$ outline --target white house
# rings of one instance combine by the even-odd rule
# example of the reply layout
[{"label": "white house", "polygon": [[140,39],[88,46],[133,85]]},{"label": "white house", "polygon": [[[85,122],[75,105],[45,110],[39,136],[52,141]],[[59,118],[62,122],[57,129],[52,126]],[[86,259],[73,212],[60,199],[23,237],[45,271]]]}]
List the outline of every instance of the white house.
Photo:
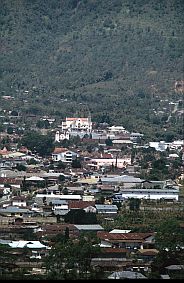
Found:
[{"label": "white house", "polygon": [[161,141],[157,142],[149,142],[149,147],[151,147],[155,148],[156,151],[165,151],[167,149],[168,145],[165,141]]},{"label": "white house", "polygon": [[73,130],[84,130],[88,132],[91,132],[92,130],[92,125],[91,118],[90,116],[86,118],[66,118],[65,121],[62,122],[62,129],[63,131],[70,130],[70,131]]},{"label": "white house", "polygon": [[136,141],[140,139],[144,136],[144,134],[132,132],[130,135],[130,140],[134,142],[138,142]]},{"label": "white house", "polygon": [[169,146],[172,151],[172,149],[175,150],[184,148],[184,140],[175,140],[177,141],[173,141],[172,144],[171,142]]},{"label": "white house", "polygon": [[100,167],[107,166],[114,166],[118,168],[124,168],[128,165],[131,165],[131,157],[118,158],[114,157],[112,158],[95,158],[90,160],[90,163],[96,165],[96,168],[99,169]]},{"label": "white house", "polygon": [[27,201],[25,197],[23,196],[14,196],[16,197],[12,198],[11,203],[12,206],[25,207],[27,206]]},{"label": "white house", "polygon": [[117,126],[113,125],[113,126],[108,127],[108,132],[112,134],[113,133],[117,134],[118,133],[130,133],[126,130],[125,129],[123,126]]},{"label": "white house", "polygon": [[38,204],[42,204],[43,203],[43,199],[45,198],[47,203],[52,202],[55,200],[69,201],[70,200],[80,200],[82,199],[81,195],[76,195],[70,194],[66,195],[60,194],[57,195],[53,193],[49,194],[36,194],[35,198],[35,202]]},{"label": "white house", "polygon": [[65,200],[57,199],[55,199],[51,201],[52,203],[52,210],[67,210],[68,212],[68,202]]},{"label": "white house", "polygon": [[67,150],[69,149],[64,148],[60,148],[58,147],[57,149],[57,146],[54,150],[53,154],[52,152],[52,157],[53,161],[58,161],[67,162],[71,163],[72,161],[73,160],[77,158],[78,156],[78,154],[74,152]]}]

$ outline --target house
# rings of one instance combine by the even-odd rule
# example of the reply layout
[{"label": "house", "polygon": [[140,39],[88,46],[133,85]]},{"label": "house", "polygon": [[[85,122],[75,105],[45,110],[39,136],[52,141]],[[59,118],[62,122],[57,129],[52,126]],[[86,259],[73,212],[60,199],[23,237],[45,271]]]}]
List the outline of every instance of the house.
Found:
[{"label": "house", "polygon": [[57,195],[52,193],[50,194],[38,194],[40,193],[36,194],[35,198],[35,202],[41,205],[42,203],[43,205],[43,200],[45,200],[48,204],[54,200],[55,199],[68,201],[71,200],[80,200],[82,199],[81,195],[77,195],[69,194],[68,195],[58,194]]},{"label": "house", "polygon": [[13,186],[19,189],[20,189],[22,184],[22,180],[21,179],[13,178],[2,176],[0,178],[0,187],[5,187],[6,184],[7,188],[9,185],[9,187]]},{"label": "house", "polygon": [[105,247],[101,247],[101,252],[100,254],[101,258],[108,259],[106,258],[112,259],[116,259],[120,258],[120,259],[124,258],[125,259],[129,257],[130,255],[130,250],[128,249],[119,248]]},{"label": "house", "polygon": [[180,149],[184,148],[184,140],[175,140],[177,141],[173,141],[173,142],[169,144],[169,148],[172,150],[182,150]]},{"label": "house", "polygon": [[119,188],[114,187],[116,186],[114,186],[110,185],[106,184],[108,185],[99,185],[98,188],[99,188],[101,193],[105,195],[110,195],[108,194],[113,195],[111,194],[119,191]]},{"label": "house", "polygon": [[56,147],[53,152],[52,155],[53,162],[54,161],[61,161],[66,163],[70,163],[79,156],[78,155],[78,154],[74,152],[68,150],[68,149],[60,147]]},{"label": "house", "polygon": [[100,239],[101,243],[100,242],[100,247],[124,248],[132,250],[134,250],[146,248],[154,248],[154,233],[132,233],[134,232],[126,233],[115,233],[103,232],[103,231],[97,233],[97,237]]},{"label": "house", "polygon": [[69,208],[68,201],[59,199],[54,199],[51,201],[52,209],[53,211],[60,210],[65,210],[67,214]]},{"label": "house", "polygon": [[145,262],[149,262],[153,260],[159,252],[157,249],[140,249],[138,250],[137,251],[137,258],[144,261]]},{"label": "house", "polygon": [[102,158],[92,158],[90,161],[89,166],[93,167],[92,166],[93,164],[95,165],[97,169],[101,169],[99,168],[106,166],[112,167],[113,166],[119,168],[124,168],[128,165],[131,165],[131,157],[118,158],[116,157],[110,157],[108,154],[108,158],[106,155],[105,158],[101,157]]},{"label": "house", "polygon": [[32,259],[40,259],[48,253],[45,251],[51,248],[43,244],[39,241],[28,241],[20,240],[18,241],[12,241],[8,242],[8,245],[13,249],[14,249],[18,250],[27,248],[29,251],[29,257]]},{"label": "house", "polygon": [[27,207],[27,199],[23,196],[16,196],[12,198],[11,203],[12,206],[23,207]]},{"label": "house", "polygon": [[145,135],[144,134],[132,132],[130,135],[130,140],[136,143],[137,142],[141,139],[143,139],[141,138]]},{"label": "house", "polygon": [[118,207],[116,205],[102,204],[96,204],[95,206],[98,214],[112,215],[116,215],[118,211]]},{"label": "house", "polygon": [[9,206],[5,208],[1,208],[0,210],[0,214],[3,215],[7,216],[20,217],[27,217],[31,215],[32,214],[34,213],[32,212],[28,209],[26,208],[22,208],[13,206]]},{"label": "house", "polygon": [[91,212],[96,213],[97,209],[95,207],[95,201],[87,201],[80,200],[76,201],[70,201],[68,202],[68,206],[69,210],[76,209],[82,209],[86,212]]},{"label": "house", "polygon": [[36,229],[35,230],[35,234],[36,234],[38,238],[42,239],[46,237],[46,238],[50,238],[54,237],[59,234],[64,235],[67,227],[69,230],[69,237],[71,238],[75,238],[79,236],[79,231],[75,226],[74,224],[62,223],[54,223],[52,224],[42,224],[42,226]]},{"label": "house", "polygon": [[155,148],[156,151],[165,151],[167,149],[168,145],[165,141],[161,141],[157,142],[149,142],[149,147],[151,147]]}]

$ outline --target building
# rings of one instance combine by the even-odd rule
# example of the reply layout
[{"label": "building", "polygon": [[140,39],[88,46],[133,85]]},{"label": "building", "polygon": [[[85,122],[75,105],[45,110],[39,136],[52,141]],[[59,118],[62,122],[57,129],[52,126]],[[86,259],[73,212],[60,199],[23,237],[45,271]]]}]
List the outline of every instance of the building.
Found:
[{"label": "building", "polygon": [[155,237],[154,233],[132,233],[134,232],[126,233],[111,233],[104,231],[98,231],[97,236],[100,240],[100,247],[104,247],[121,248],[125,248],[133,251],[133,250],[149,248],[154,248],[154,246],[155,240],[154,242]]},{"label": "building", "polygon": [[27,207],[27,199],[23,196],[16,196],[12,198],[11,203],[12,206],[23,207]]},{"label": "building", "polygon": [[87,132],[91,132],[92,130],[92,125],[91,118],[90,116],[86,118],[66,118],[65,121],[62,122],[62,130],[65,131],[69,130],[70,131],[75,130],[82,131],[80,130],[85,130]]},{"label": "building", "polygon": [[116,215],[118,211],[118,207],[116,205],[102,204],[96,204],[95,206],[98,214],[112,215]]},{"label": "building", "polygon": [[157,142],[149,142],[149,147],[151,147],[155,148],[156,151],[165,151],[167,149],[168,145],[165,141],[161,141]]},{"label": "building", "polygon": [[57,194],[57,195],[53,193],[49,194],[36,194],[35,198],[35,202],[40,205],[43,204],[43,200],[44,200],[48,203],[53,202],[53,200],[63,200],[67,201],[72,200],[80,200],[82,199],[81,195],[76,195],[70,194],[66,195],[60,194],[61,195]]},{"label": "building", "polygon": [[90,162],[89,166],[91,166],[91,168],[94,164],[98,170],[99,169],[102,167],[107,166],[113,166],[119,168],[126,168],[127,165],[131,165],[131,157],[118,158],[114,157],[110,158],[105,158],[101,157],[103,158],[94,158],[90,160]]},{"label": "building", "polygon": [[70,163],[75,159],[78,157],[77,153],[70,151],[68,149],[60,147],[56,147],[53,152],[52,155],[53,162],[54,161],[61,161],[66,163],[66,162]]},{"label": "building", "polygon": [[133,189],[127,188],[121,188],[121,190],[119,193],[115,193],[113,199],[114,201],[122,200],[130,198],[136,198],[143,199],[158,200],[162,199],[169,200],[174,200],[178,201],[179,195],[179,189],[177,188],[159,189],[161,188],[155,189],[157,188],[147,188],[149,189],[143,188],[131,188]]},{"label": "building", "polygon": [[137,142],[143,138],[144,134],[139,133],[135,133],[133,131],[130,135],[130,140],[134,142]]},{"label": "building", "polygon": [[55,138],[55,142],[59,142],[66,139],[69,140],[70,138],[70,136],[69,131],[63,131],[59,132],[61,131],[56,131]]}]

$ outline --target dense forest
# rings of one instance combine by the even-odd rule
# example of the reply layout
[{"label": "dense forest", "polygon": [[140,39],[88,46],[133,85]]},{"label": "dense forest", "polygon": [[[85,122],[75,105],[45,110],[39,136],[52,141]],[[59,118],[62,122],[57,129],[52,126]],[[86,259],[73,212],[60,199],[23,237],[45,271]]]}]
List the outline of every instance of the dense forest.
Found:
[{"label": "dense forest", "polygon": [[[90,112],[94,121],[121,124],[131,131],[139,131],[149,134],[157,132],[158,137],[162,137],[164,126],[177,137],[182,137],[182,119],[168,119],[168,102],[182,100],[183,92],[177,91],[175,83],[183,79],[183,56],[184,4],[183,0],[56,0],[49,1],[37,0],[1,0],[0,7],[1,35],[1,56],[0,104],[4,109],[17,110],[24,114],[54,115],[61,119],[67,116]],[[2,99],[6,95],[14,96],[14,100],[8,103]],[[162,101],[168,101],[164,105]],[[166,112],[162,111],[165,106]]]}]

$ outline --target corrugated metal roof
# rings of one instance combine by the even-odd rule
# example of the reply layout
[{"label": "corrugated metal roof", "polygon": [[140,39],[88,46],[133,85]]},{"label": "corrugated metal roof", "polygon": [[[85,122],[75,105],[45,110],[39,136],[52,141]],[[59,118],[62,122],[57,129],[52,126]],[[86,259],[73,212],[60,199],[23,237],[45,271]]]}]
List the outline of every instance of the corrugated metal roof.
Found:
[{"label": "corrugated metal roof", "polygon": [[97,224],[87,224],[85,225],[73,225],[79,230],[104,230],[104,229],[101,225]]},{"label": "corrugated metal roof", "polygon": [[98,209],[97,210],[105,209],[103,210],[112,209],[118,210],[117,206],[115,205],[107,205],[109,204],[105,205],[97,204],[94,206]]},{"label": "corrugated metal roof", "polygon": [[30,212],[31,214],[31,211],[29,209],[21,208],[14,206],[9,206],[3,209],[0,209],[0,213],[18,213],[16,212],[23,213]]},{"label": "corrugated metal roof", "polygon": [[142,273],[130,271],[121,271],[117,272],[113,272],[109,277],[108,275],[108,279],[147,279],[147,277],[142,274]]}]

